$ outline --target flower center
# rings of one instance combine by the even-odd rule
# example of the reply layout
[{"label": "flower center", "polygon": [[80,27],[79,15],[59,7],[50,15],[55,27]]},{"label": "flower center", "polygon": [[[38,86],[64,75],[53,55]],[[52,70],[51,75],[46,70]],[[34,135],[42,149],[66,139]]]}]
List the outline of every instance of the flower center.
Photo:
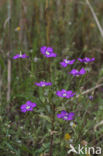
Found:
[{"label": "flower center", "polygon": [[66,116],[64,116],[64,119],[68,119],[68,117]]},{"label": "flower center", "polygon": [[65,59],[65,63],[68,63],[70,61],[66,60]]},{"label": "flower center", "polygon": [[66,94],[66,93],[64,93],[63,95],[65,98]]},{"label": "flower center", "polygon": [[22,57],[22,54],[20,50],[20,57]]},{"label": "flower center", "polygon": [[42,84],[43,88],[45,85],[46,84]]},{"label": "flower center", "polygon": [[47,50],[46,53],[48,56],[50,54]]},{"label": "flower center", "polygon": [[26,106],[26,109],[29,109],[30,107],[31,106]]}]

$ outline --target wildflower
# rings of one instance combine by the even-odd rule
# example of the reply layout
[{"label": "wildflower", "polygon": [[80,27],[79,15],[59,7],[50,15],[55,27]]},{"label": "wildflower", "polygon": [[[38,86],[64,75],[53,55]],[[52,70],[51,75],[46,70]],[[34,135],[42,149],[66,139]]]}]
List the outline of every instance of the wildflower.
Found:
[{"label": "wildflower", "polygon": [[59,118],[63,118],[65,115],[69,115],[68,114],[66,111],[62,110],[60,114],[57,114],[58,119]]},{"label": "wildflower", "polygon": [[76,94],[72,92],[72,90],[67,91],[64,89],[60,90],[62,91],[58,91],[57,90],[56,95],[60,97],[70,98],[74,96]]},{"label": "wildflower", "polygon": [[67,112],[63,110],[63,112],[62,110],[60,114],[57,114],[57,118],[62,118],[64,120],[73,120],[75,114],[73,112],[67,113]]},{"label": "wildflower", "polygon": [[86,72],[84,68],[80,68],[82,69],[79,71],[75,69],[74,69],[70,72],[68,72],[74,76],[77,76],[84,75]]},{"label": "wildflower", "polygon": [[15,31],[20,31],[21,29],[19,25],[16,29],[15,27]]},{"label": "wildflower", "polygon": [[67,140],[70,140],[71,138],[70,134],[68,133],[66,133],[64,137],[66,141]]},{"label": "wildflower", "polygon": [[88,99],[93,100],[93,96],[92,95],[88,97],[90,98]]},{"label": "wildflower", "polygon": [[22,54],[20,51],[20,54],[15,54],[17,55],[13,56],[13,59],[23,58],[27,58],[30,57],[25,54]]},{"label": "wildflower", "polygon": [[77,127],[75,126],[77,125],[73,122],[70,122],[70,126],[73,128]]},{"label": "wildflower", "polygon": [[79,61],[83,63],[87,63],[95,61],[95,58],[91,58],[91,59],[87,57],[86,57],[82,59],[80,58],[78,58]]},{"label": "wildflower", "polygon": [[25,112],[24,113],[27,111],[33,111],[33,108],[36,107],[36,103],[30,102],[32,101],[27,101],[26,104],[21,105],[20,109],[21,107],[21,112]]},{"label": "wildflower", "polygon": [[53,52],[53,48],[44,46],[43,47],[42,46],[40,50],[42,54],[46,57],[56,57],[57,55]]},{"label": "wildflower", "polygon": [[69,115],[64,115],[63,119],[66,120],[73,120],[74,114],[75,113],[71,112],[69,113],[67,114]]},{"label": "wildflower", "polygon": [[64,59],[64,60],[65,61],[61,62],[60,63],[62,67],[67,67],[68,64],[73,64],[75,61],[75,59],[71,60]]},{"label": "wildflower", "polygon": [[93,28],[95,27],[95,24],[94,23],[90,23],[90,27]]},{"label": "wildflower", "polygon": [[43,87],[47,86],[51,86],[52,84],[53,83],[49,82],[42,81],[38,83],[36,81],[35,85],[38,86]]}]

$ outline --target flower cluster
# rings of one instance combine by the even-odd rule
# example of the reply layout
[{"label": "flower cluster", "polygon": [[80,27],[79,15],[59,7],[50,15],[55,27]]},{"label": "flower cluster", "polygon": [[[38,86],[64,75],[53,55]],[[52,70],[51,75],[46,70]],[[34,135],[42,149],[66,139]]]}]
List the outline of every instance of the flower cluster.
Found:
[{"label": "flower cluster", "polygon": [[74,115],[76,115],[72,112],[68,113],[66,111],[62,110],[60,114],[57,114],[57,118],[62,118],[64,120],[73,120],[74,119]]},{"label": "flower cluster", "polygon": [[74,96],[76,94],[72,92],[72,90],[67,91],[64,89],[60,90],[62,91],[58,91],[57,90],[56,95],[60,97],[70,98]]},{"label": "flower cluster", "polygon": [[[51,57],[56,57],[57,55],[58,54],[54,53],[53,48],[45,46],[41,47],[40,51],[44,56],[48,58]],[[57,96],[65,98],[69,98],[73,97],[76,93],[72,92],[72,90],[65,91],[67,90],[63,89],[62,90],[58,90],[56,93]],[[64,110],[62,110],[60,114],[57,114],[57,118],[60,118],[64,120],[73,120],[75,115],[73,112],[68,113]],[[21,105],[21,112],[33,111],[33,108],[37,106],[36,103],[30,102],[32,101],[27,101],[25,104]],[[86,72],[87,71],[83,68],[82,67],[79,71],[76,69],[72,69],[71,72],[68,73],[74,75],[72,76],[77,76],[84,75]],[[70,60],[64,59],[61,63],[60,61],[60,65],[63,67],[68,67],[66,66],[70,65],[74,64],[75,60],[76,59]],[[42,82],[36,82],[35,85],[41,87],[50,86],[53,84],[50,82],[40,81]],[[78,58],[79,61],[83,63],[87,63],[91,62],[95,60],[95,58],[91,58],[91,59],[87,57],[86,57],[82,59],[80,58]],[[14,59],[23,58],[27,58],[29,57],[25,54],[21,54],[21,51],[20,54],[15,55],[13,58]]]},{"label": "flower cluster", "polygon": [[24,113],[28,111],[33,111],[33,108],[37,106],[36,103],[30,102],[32,101],[27,101],[26,104],[21,105],[21,112],[25,112]]}]

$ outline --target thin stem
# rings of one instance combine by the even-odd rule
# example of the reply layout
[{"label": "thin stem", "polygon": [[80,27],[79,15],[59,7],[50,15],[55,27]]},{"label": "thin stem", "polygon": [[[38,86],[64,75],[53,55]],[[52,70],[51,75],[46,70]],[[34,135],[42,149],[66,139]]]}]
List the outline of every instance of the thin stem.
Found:
[{"label": "thin stem", "polygon": [[12,0],[9,0],[8,9],[8,19],[9,17],[8,25],[8,29],[9,43],[8,59],[8,68],[7,66],[8,71],[7,82],[8,80],[7,89],[7,102],[10,101],[11,87],[11,61],[10,56],[12,52],[12,41],[11,36],[12,32],[11,23],[11,16],[12,4]]},{"label": "thin stem", "polygon": [[96,14],[93,9],[89,1],[90,0],[86,0],[86,4],[87,3],[92,14],[95,21],[100,32],[102,37],[103,37],[103,30],[97,17]]},{"label": "thin stem", "polygon": [[53,114],[52,119],[52,125],[51,132],[50,145],[50,149],[49,156],[52,156],[53,154],[53,145],[54,133],[54,129],[55,115],[55,104],[53,104],[52,107]]}]

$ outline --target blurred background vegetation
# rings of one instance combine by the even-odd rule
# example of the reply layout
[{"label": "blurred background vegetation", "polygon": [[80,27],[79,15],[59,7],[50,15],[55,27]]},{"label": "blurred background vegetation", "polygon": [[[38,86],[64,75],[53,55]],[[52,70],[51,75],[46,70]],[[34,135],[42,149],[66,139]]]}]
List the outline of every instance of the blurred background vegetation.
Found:
[{"label": "blurred background vegetation", "polygon": [[[64,122],[59,122],[55,120],[55,126],[53,148],[53,156],[66,156],[69,144],[64,138],[65,133],[70,133],[72,137],[75,146],[85,140],[92,146],[103,146],[103,127],[102,123],[95,131],[95,125],[99,123],[103,120],[103,90],[102,86],[103,80],[103,39],[89,7],[86,2],[86,0],[0,0],[0,156],[48,156],[50,147],[51,117],[51,112],[49,105],[48,99],[45,98],[41,89],[34,87],[34,82],[42,80],[50,81],[50,75],[49,64],[52,63],[52,81],[56,81],[54,87],[56,90],[58,85],[58,89],[66,88],[67,89],[73,89],[79,92],[79,93],[96,86],[100,85],[100,87],[95,88],[90,93],[80,97],[79,99],[74,99],[74,101],[69,103],[70,107],[66,106],[64,107],[70,111],[74,110],[77,116],[75,122],[77,125],[75,129],[72,128]],[[71,68],[63,70],[60,66],[59,63],[64,57],[71,58],[86,57],[95,57],[95,62],[90,65],[84,65],[90,71],[82,83],[79,82],[67,75],[67,73]],[[103,0],[89,0],[102,27],[103,25]],[[37,103],[40,107],[33,113],[28,113],[25,115],[20,112],[20,106],[28,99]],[[53,47],[54,51],[58,54],[58,58],[49,60],[43,57],[40,53],[40,47],[45,45]],[[21,51],[29,56],[29,60],[13,60],[12,57]],[[93,101],[87,99],[89,95],[93,95]],[[73,66],[76,68],[81,66],[77,63]],[[49,92],[47,87],[45,94]],[[58,103],[58,99],[52,99]],[[75,89],[78,84],[79,83],[79,88]],[[58,105],[58,110],[61,110],[60,106]]]}]

